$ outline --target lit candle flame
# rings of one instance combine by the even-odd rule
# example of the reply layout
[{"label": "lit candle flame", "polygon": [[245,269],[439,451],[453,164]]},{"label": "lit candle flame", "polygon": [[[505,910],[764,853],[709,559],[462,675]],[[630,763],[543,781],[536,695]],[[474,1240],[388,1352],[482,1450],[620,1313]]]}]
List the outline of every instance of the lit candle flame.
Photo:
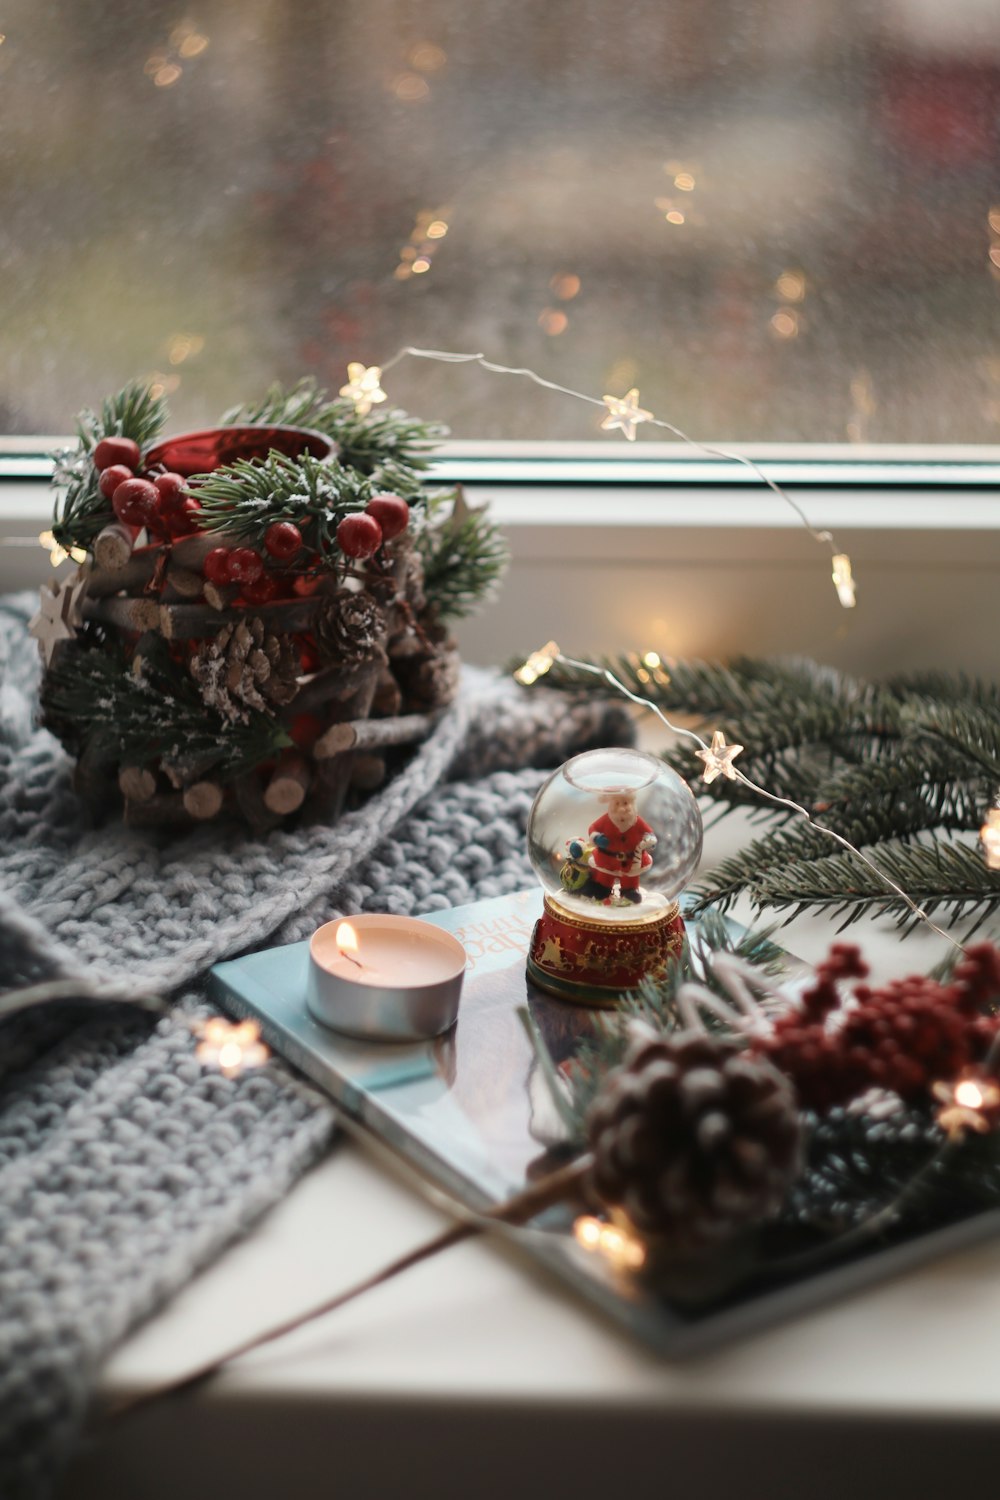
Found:
[{"label": "lit candle flame", "polygon": [[338,925],[335,936],[336,943],[341,956],[347,959],[360,968],[364,966],[357,956],[359,949],[359,943],[356,931],[349,922],[344,921]]}]

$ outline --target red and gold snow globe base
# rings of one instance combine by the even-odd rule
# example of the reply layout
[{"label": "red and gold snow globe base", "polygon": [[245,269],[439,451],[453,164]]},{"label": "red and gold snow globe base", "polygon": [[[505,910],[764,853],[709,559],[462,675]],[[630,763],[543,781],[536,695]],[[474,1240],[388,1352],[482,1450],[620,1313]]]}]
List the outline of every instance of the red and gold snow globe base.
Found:
[{"label": "red and gold snow globe base", "polygon": [[562,904],[555,896],[546,892],[543,915],[535,925],[527,961],[527,974],[535,986],[560,999],[593,1006],[611,1006],[636,987],[645,976],[656,979],[665,973],[670,959],[680,953],[684,936],[684,924],[676,901],[622,921],[588,918]]}]

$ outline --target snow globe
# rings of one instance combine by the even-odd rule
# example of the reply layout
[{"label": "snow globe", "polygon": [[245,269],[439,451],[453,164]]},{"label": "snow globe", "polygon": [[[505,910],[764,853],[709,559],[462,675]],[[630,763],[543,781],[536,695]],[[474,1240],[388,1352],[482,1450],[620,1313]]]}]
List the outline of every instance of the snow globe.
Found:
[{"label": "snow globe", "polygon": [[684,927],[676,897],[699,863],[702,845],[702,822],[697,802],[686,782],[664,762],[649,754],[624,747],[588,751],[567,761],[541,787],[530,811],[527,832],[529,858],[545,892],[544,913],[535,926],[528,956],[528,975],[536,986],[560,998],[592,1005],[612,1004],[647,976],[657,977],[682,946]]}]

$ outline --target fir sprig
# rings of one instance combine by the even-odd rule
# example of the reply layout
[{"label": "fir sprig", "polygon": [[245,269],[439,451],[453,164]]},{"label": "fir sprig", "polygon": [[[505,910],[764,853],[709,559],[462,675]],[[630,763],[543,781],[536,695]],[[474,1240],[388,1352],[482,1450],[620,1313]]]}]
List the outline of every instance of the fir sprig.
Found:
[{"label": "fir sprig", "polygon": [[78,415],[76,426],[79,442],[76,448],[54,454],[54,485],[65,490],[55,509],[52,531],[56,541],[65,548],[76,547],[89,548],[104,527],[116,519],[111,503],[99,490],[99,475],[93,463],[93,451],[104,437],[115,436],[131,438],[143,452],[160,433],[166,419],[166,405],[162,397],[156,396],[143,383],[133,382],[103,401],[99,413],[87,408]]},{"label": "fir sprig", "polygon": [[[442,424],[415,419],[400,409],[374,409],[365,416],[358,415],[353,402],[346,398],[333,398],[310,377],[289,388],[274,383],[260,400],[233,408],[222,417],[223,424],[252,423],[277,423],[310,428],[336,441],[340,463],[372,477],[380,473],[379,485],[405,495],[429,466],[431,451],[449,432]],[[387,482],[392,474],[397,483]]]},{"label": "fir sprig", "polygon": [[442,621],[459,619],[468,615],[494,591],[507,565],[508,549],[502,534],[484,511],[468,511],[456,526],[451,519],[442,523],[431,522],[417,537],[417,548],[423,560],[425,591]]},{"label": "fir sprig", "polygon": [[[787,921],[807,911],[821,909],[829,912],[843,930],[867,912],[890,915],[904,933],[912,930],[919,920],[911,908],[877,873],[849,852],[830,853],[831,844],[816,830],[806,829],[753,843],[743,852],[723,862],[697,892],[696,911],[710,905],[729,907],[737,896],[746,892],[755,908],[785,911]],[[971,844],[936,837],[928,843],[884,839],[877,847],[877,866],[929,916],[943,910],[954,919],[972,920],[963,940],[968,940],[1000,905],[998,881]]]},{"label": "fir sprig", "polygon": [[195,682],[173,658],[162,638],[151,635],[142,639],[137,655],[142,665],[137,672],[121,651],[111,650],[107,644],[88,648],[85,643],[67,643],[53,660],[42,681],[41,702],[44,723],[74,752],[90,751],[95,761],[142,766],[159,761],[210,770],[225,780],[262,761],[292,743],[281,722],[263,713],[247,710],[245,722],[232,722],[205,704]]},{"label": "fir sprig", "polygon": [[193,476],[189,486],[201,505],[200,523],[205,530],[224,532],[229,539],[261,548],[268,528],[277,521],[290,521],[297,525],[308,548],[319,555],[320,565],[331,567],[344,559],[334,543],[337,526],[346,515],[363,510],[373,491],[369,478],[336,462],[325,461],[306,455],[293,458],[273,450],[264,461],[239,460],[208,474]]}]

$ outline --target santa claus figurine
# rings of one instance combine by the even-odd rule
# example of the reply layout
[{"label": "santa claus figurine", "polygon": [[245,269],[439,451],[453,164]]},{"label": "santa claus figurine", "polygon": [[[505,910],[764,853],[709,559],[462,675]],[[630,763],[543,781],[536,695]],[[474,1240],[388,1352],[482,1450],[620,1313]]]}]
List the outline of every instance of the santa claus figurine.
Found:
[{"label": "santa claus figurine", "polygon": [[[643,900],[639,885],[641,872],[652,864],[652,850],[658,842],[650,826],[637,813],[635,792],[620,788],[601,797],[608,805],[607,811],[589,826],[588,835],[591,848],[587,862],[587,879],[573,894],[606,902],[612,900],[616,894],[624,901],[635,904]],[[582,859],[585,852],[582,841],[573,841],[568,848],[573,859]]]}]

